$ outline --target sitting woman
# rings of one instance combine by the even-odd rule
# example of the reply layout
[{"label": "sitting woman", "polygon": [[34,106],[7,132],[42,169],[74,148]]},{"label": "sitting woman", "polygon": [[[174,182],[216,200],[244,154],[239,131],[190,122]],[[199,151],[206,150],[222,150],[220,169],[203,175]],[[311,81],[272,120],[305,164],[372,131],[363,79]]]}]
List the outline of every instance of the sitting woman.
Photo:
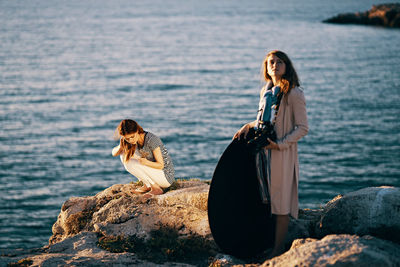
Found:
[{"label": "sitting woman", "polygon": [[112,155],[116,156],[120,155],[120,158],[126,170],[143,183],[143,186],[135,190],[134,193],[141,194],[145,194],[146,197],[163,194],[162,188],[168,188],[174,181],[174,168],[173,163],[167,151],[159,137],[150,132],[146,132],[135,120],[125,119],[120,122],[116,130],[116,134],[120,141],[119,145],[113,148]]}]

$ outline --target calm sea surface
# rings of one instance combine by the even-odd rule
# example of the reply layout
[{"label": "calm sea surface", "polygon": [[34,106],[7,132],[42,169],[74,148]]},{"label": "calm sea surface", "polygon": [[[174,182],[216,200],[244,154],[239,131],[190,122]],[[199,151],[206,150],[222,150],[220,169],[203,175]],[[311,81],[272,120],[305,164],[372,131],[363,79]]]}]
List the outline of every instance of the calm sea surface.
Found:
[{"label": "calm sea surface", "polygon": [[174,160],[177,178],[210,179],[219,158],[237,129],[256,116],[260,85],[260,66],[266,52],[276,48],[287,52],[293,61],[301,79],[307,102],[310,132],[299,144],[301,176],[299,188],[301,208],[318,208],[336,195],[366,187],[383,185],[400,186],[400,30],[361,26],[323,24],[322,20],[339,13],[369,10],[372,5],[387,1],[351,0],[303,0],[271,1],[210,0],[82,1],[12,1],[0,0],[0,248],[24,248],[39,247],[46,244],[63,202],[71,197],[92,195],[116,183],[128,183],[134,179],[125,171],[119,160],[111,156],[114,129],[122,118],[134,118],[147,129],[161,137]]}]

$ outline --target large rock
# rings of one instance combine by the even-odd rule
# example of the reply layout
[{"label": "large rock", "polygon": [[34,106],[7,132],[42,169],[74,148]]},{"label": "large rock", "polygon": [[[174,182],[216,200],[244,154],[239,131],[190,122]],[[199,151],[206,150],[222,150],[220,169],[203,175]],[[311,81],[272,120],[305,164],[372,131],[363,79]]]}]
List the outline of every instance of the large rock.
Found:
[{"label": "large rock", "polygon": [[51,245],[40,254],[32,255],[23,259],[11,266],[83,266],[91,266],[95,267],[102,266],[117,266],[115,267],[134,266],[153,267],[160,266],[178,266],[193,267],[193,265],[182,263],[169,262],[157,263],[141,259],[134,253],[129,252],[113,253],[102,249],[97,246],[98,240],[97,234],[92,232],[80,232],[79,234],[69,237],[58,243]]},{"label": "large rock", "polygon": [[352,266],[356,267],[363,266],[380,266],[391,267],[400,266],[400,246],[389,241],[383,240],[370,236],[361,237],[354,235],[328,235],[321,240],[311,239],[300,239],[295,241],[289,251],[279,256],[265,262],[261,266],[287,267],[290,266],[317,266],[321,267],[328,266]]},{"label": "large rock", "polygon": [[[199,259],[193,259],[206,255],[215,255],[217,247],[213,239],[208,224],[207,203],[209,184],[199,181],[184,181],[174,184],[174,189],[164,194],[148,199],[131,193],[137,185],[131,184],[120,184],[112,186],[94,196],[72,198],[65,202],[58,217],[52,229],[53,233],[49,241],[49,252],[67,239],[67,245],[71,243],[70,239],[83,232],[92,232],[97,234],[98,247],[113,252],[134,252],[140,254],[140,258],[155,261],[184,260],[190,263]],[[161,254],[154,253],[150,256],[152,250],[159,250]],[[198,255],[189,255],[194,251],[198,250]]]},{"label": "large rock", "polygon": [[149,239],[149,233],[153,230],[157,230],[161,227],[168,227],[176,230],[182,235],[198,235],[211,240],[211,233],[208,226],[207,215],[207,201],[209,185],[203,182],[190,181],[186,182],[177,183],[178,190],[174,190],[148,200],[139,195],[131,194],[132,190],[136,188],[134,184],[120,184],[114,185],[99,193],[94,196],[84,197],[74,197],[65,202],[61,209],[59,216],[52,229],[53,235],[50,237],[49,244],[54,244],[77,234],[82,231],[91,231],[110,236],[122,236],[126,238],[133,236],[140,238]]},{"label": "large rock", "polygon": [[364,12],[350,13],[340,14],[334,17],[333,17],[323,21],[329,23],[350,24],[356,24],[371,25],[389,27],[396,28],[400,28],[400,3],[394,3],[392,4],[387,4],[375,5],[368,11]]},{"label": "large rock", "polygon": [[174,184],[175,188],[164,194],[148,200],[131,193],[136,184],[114,185],[93,196],[72,198],[65,202],[56,222],[53,226],[53,234],[49,241],[49,245],[39,250],[12,256],[0,256],[0,262],[16,262],[21,259],[20,264],[31,264],[35,266],[123,266],[131,265],[140,266],[204,266],[208,265],[221,266],[243,265],[256,266],[362,266],[367,262],[377,266],[399,266],[399,260],[391,255],[399,255],[399,244],[369,236],[361,238],[355,235],[343,235],[343,233],[362,235],[371,235],[399,242],[399,217],[400,189],[391,187],[368,188],[337,197],[331,201],[321,210],[300,210],[298,220],[291,219],[288,233],[285,244],[289,251],[279,257],[266,261],[268,251],[252,259],[240,260],[222,253],[214,243],[207,221],[207,201],[209,184],[199,181],[182,181]]},{"label": "large rock", "polygon": [[400,243],[400,189],[392,187],[371,187],[349,193],[343,196],[339,196],[330,201],[325,207],[320,221],[316,228],[317,236],[321,237],[328,234],[342,234],[342,233],[362,235],[373,235],[385,239],[391,240]]},{"label": "large rock", "polygon": [[[209,185],[199,181],[187,181],[177,183],[178,190],[173,190],[149,200],[145,200],[140,196],[130,193],[136,186],[132,184],[116,184],[93,196],[83,197],[74,197],[66,201],[63,205],[57,220],[53,226],[53,234],[50,238],[49,243],[51,245],[73,236],[83,231],[92,231],[105,236],[120,236],[127,238],[134,236],[139,238],[148,239],[152,231],[160,229],[160,226],[176,230],[180,236],[187,236],[196,235],[213,242],[212,236],[208,225],[207,204]],[[321,215],[321,211],[309,210],[301,210],[299,220],[291,220],[286,244],[289,248],[293,240],[310,236],[314,232],[315,226]]]},{"label": "large rock", "polygon": [[64,240],[49,247],[46,252],[29,258],[32,262],[32,266],[104,266],[108,265],[117,266],[124,266],[134,264],[140,266],[156,266],[156,264],[138,259],[138,257],[133,253],[126,252],[124,253],[112,253],[102,249],[97,246],[98,238],[95,232],[80,232],[79,234],[65,239]]}]

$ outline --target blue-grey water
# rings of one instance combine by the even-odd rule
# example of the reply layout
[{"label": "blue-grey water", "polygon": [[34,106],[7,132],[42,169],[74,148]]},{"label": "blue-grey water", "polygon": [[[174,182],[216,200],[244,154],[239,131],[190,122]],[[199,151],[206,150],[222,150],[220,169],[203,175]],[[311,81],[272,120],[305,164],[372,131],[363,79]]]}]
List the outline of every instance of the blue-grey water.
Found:
[{"label": "blue-grey water", "polygon": [[400,186],[400,30],[361,26],[324,24],[322,20],[340,13],[368,10],[372,5],[387,1],[353,0],[292,0],[274,1],[206,0],[78,1],[0,0],[0,248],[24,248],[39,247],[46,244],[62,204],[70,197],[92,195],[116,183],[128,183],[133,179],[124,169],[119,160],[111,156],[114,129],[122,118],[133,118],[164,141],[175,163],[177,177],[210,179],[219,158],[237,129],[243,124],[255,118],[260,86],[260,67],[265,54],[273,48],[288,52],[300,76],[306,97],[310,132],[299,144],[301,176],[299,190],[300,208],[318,208],[335,196],[365,187],[386,185]]}]

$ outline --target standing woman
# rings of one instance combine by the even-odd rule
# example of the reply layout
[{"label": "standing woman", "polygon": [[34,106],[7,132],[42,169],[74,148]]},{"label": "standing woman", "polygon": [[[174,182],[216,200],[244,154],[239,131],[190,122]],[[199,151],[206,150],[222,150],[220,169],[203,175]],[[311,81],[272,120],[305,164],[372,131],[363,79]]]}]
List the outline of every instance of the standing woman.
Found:
[{"label": "standing woman", "polygon": [[144,131],[142,127],[134,120],[126,119],[121,121],[116,129],[116,134],[120,140],[119,145],[113,148],[112,155],[116,156],[120,155],[120,158],[126,170],[133,175],[140,181],[143,182],[143,186],[135,190],[134,193],[141,194],[145,194],[146,197],[163,194],[162,188],[168,188],[174,181],[174,168],[173,163],[169,155],[160,138],[150,132]]},{"label": "standing woman", "polygon": [[[277,141],[274,142],[269,139],[270,143],[265,149],[265,153],[270,153],[270,161],[265,163],[271,168],[269,188],[271,207],[271,211],[276,217],[275,242],[270,257],[277,256],[284,252],[284,243],[288,228],[290,214],[293,218],[298,218],[298,193],[299,167],[297,143],[308,131],[308,125],[306,111],[306,104],[303,92],[299,87],[300,86],[298,77],[292,63],[286,54],[277,50],[268,53],[263,63],[263,75],[267,84],[261,89],[260,97],[263,97],[267,90],[274,86],[279,86],[283,95],[275,119],[275,123],[274,127],[277,135]],[[250,128],[254,128],[257,124],[257,120],[246,124],[233,136],[239,139],[243,135],[245,139]]]}]

